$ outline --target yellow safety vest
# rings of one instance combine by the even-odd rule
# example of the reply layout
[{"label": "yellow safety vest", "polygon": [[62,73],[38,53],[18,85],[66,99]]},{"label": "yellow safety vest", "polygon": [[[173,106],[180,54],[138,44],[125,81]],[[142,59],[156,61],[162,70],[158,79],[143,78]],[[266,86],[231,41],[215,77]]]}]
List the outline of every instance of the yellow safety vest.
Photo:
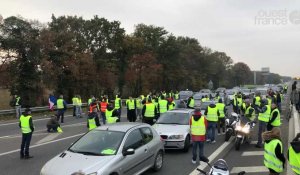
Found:
[{"label": "yellow safety vest", "polygon": [[167,112],[168,108],[167,110],[168,102],[167,100],[160,100],[159,103],[159,113],[162,113],[160,114]]},{"label": "yellow safety vest", "polygon": [[82,106],[82,102],[81,98],[78,98],[78,105],[81,106]]},{"label": "yellow safety vest", "polygon": [[218,117],[217,113],[218,109],[217,107],[213,108],[212,108],[209,106],[208,105],[207,116],[206,117],[208,121],[217,122],[218,121]]},{"label": "yellow safety vest", "polygon": [[88,119],[89,125],[89,130],[91,130],[97,127],[96,123],[95,118],[91,118],[93,119]]},{"label": "yellow safety vest", "polygon": [[135,109],[135,105],[134,100],[129,100],[129,98],[126,102],[127,105],[129,110]]},{"label": "yellow safety vest", "polygon": [[243,102],[242,98],[237,98],[238,106],[241,107]]},{"label": "yellow safety vest", "polygon": [[78,102],[78,98],[74,97],[73,96],[72,101],[73,105],[76,106]]},{"label": "yellow safety vest", "polygon": [[225,104],[221,103],[217,103],[216,106],[218,109],[220,114],[219,118],[224,118],[225,116],[224,110]]},{"label": "yellow safety vest", "polygon": [[191,99],[189,105],[189,107],[194,108],[195,103],[194,99]]},{"label": "yellow safety vest", "polygon": [[109,149],[104,149],[106,150],[102,150],[101,153],[101,154],[110,155],[114,155],[116,151],[117,150]]},{"label": "yellow safety vest", "polygon": [[140,99],[136,99],[136,105],[138,109],[142,109],[143,105],[142,104],[142,100]]},{"label": "yellow safety vest", "polygon": [[194,120],[194,116],[192,116],[191,127],[191,134],[194,135],[198,136],[200,135],[204,135],[206,134],[206,130],[204,117],[202,117],[197,121]]},{"label": "yellow safety vest", "polygon": [[173,100],[170,105],[169,103],[169,110],[173,110],[175,105],[175,102]]},{"label": "yellow safety vest", "polygon": [[281,119],[279,110],[277,108],[273,110],[270,117],[271,120],[271,116],[272,117],[274,112],[278,112],[278,114],[276,118],[271,124],[273,126],[277,127],[281,125],[281,120],[279,119]]},{"label": "yellow safety vest", "polygon": [[116,123],[116,122],[118,119],[118,117],[114,117],[112,116],[113,110],[109,111],[110,110],[106,110],[105,114],[107,123],[109,124]]},{"label": "yellow safety vest", "polygon": [[58,99],[57,102],[57,109],[63,109],[64,107],[63,101],[64,103],[63,99]]},{"label": "yellow safety vest", "polygon": [[154,118],[155,116],[155,105],[152,103],[148,103],[150,104],[146,104],[146,107],[144,116],[148,118]]},{"label": "yellow safety vest", "polygon": [[265,122],[269,122],[270,118],[271,111],[270,106],[266,105],[267,109],[264,113],[259,113],[258,120]]},{"label": "yellow safety vest", "polygon": [[115,107],[114,105],[115,109],[120,109],[120,98],[116,98],[115,101]]},{"label": "yellow safety vest", "polygon": [[29,121],[31,117],[29,114],[26,118],[24,115],[21,115],[20,120],[22,133],[26,134],[27,133],[31,133],[32,131],[30,127],[30,125]]},{"label": "yellow safety vest", "polygon": [[249,115],[250,113],[250,109],[254,109],[253,110],[253,111],[249,119],[252,121],[254,120],[256,116],[254,110],[255,109],[250,106],[246,109],[245,114],[245,115]]},{"label": "yellow safety vest", "polygon": [[16,97],[16,101],[15,106],[19,106],[20,104],[19,105],[20,97]]},{"label": "yellow safety vest", "polygon": [[295,173],[300,174],[300,153],[296,153],[292,147],[291,145],[289,148],[289,162],[292,169]]},{"label": "yellow safety vest", "polygon": [[282,152],[282,144],[280,140],[276,139],[273,140],[272,139],[269,143],[265,143],[264,146],[264,164],[266,167],[271,169],[279,173],[282,172],[283,172],[283,162],[276,157],[275,153],[275,149],[278,143],[281,147],[281,154]]},{"label": "yellow safety vest", "polygon": [[256,96],[255,99],[255,104],[256,106],[260,106],[261,104],[260,100],[261,102],[261,100],[260,96]]},{"label": "yellow safety vest", "polygon": [[179,98],[179,94],[177,93],[174,95],[176,100],[180,99]]}]

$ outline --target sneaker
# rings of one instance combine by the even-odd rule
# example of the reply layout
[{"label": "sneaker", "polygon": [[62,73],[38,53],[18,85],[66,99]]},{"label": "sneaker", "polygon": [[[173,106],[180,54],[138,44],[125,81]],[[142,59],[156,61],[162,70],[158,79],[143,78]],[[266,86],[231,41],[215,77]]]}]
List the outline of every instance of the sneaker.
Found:
[{"label": "sneaker", "polygon": [[28,155],[23,158],[28,159],[33,158],[33,156],[29,155]]},{"label": "sneaker", "polygon": [[217,133],[217,135],[221,135],[221,133]]},{"label": "sneaker", "polygon": [[210,142],[213,144],[217,142],[214,140]]},{"label": "sneaker", "polygon": [[211,142],[211,140],[209,139],[207,139],[206,142]]},{"label": "sneaker", "polygon": [[196,164],[196,160],[193,160],[192,158],[192,163],[195,164]]}]

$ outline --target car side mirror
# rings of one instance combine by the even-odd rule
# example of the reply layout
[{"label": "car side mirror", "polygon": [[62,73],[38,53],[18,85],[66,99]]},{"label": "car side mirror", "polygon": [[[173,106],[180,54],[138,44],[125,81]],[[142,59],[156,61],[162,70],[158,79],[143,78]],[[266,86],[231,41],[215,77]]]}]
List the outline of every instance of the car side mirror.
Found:
[{"label": "car side mirror", "polygon": [[132,155],[135,153],[135,150],[131,148],[128,149],[124,151],[123,152],[123,156]]}]

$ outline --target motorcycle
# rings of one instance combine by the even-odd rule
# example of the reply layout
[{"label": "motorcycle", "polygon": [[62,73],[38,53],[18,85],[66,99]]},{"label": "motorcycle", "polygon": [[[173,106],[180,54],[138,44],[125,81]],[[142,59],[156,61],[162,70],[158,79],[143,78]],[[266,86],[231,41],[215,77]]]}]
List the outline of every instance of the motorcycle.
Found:
[{"label": "motorcycle", "polygon": [[[213,165],[210,164],[208,158],[204,157],[201,157],[200,160],[207,163],[210,168],[209,172],[207,172],[198,168],[197,169],[201,174],[208,175],[229,175],[230,173],[229,174],[229,169],[227,164],[225,160],[221,159],[217,160]],[[241,171],[243,172],[239,172],[238,175],[244,175],[245,173],[245,171]]]},{"label": "motorcycle", "polygon": [[244,125],[243,126],[240,120],[236,125],[235,129],[236,135],[235,146],[235,150],[239,150],[240,149],[240,145],[244,143],[248,143],[252,142],[250,140],[250,131],[253,130],[254,126],[255,126],[255,122],[252,121],[248,122]]},{"label": "motorcycle", "polygon": [[229,140],[231,136],[235,136],[235,129],[236,125],[239,121],[240,120],[239,115],[233,112],[232,112],[230,117],[225,119],[226,130],[225,135],[225,141],[228,141]]}]

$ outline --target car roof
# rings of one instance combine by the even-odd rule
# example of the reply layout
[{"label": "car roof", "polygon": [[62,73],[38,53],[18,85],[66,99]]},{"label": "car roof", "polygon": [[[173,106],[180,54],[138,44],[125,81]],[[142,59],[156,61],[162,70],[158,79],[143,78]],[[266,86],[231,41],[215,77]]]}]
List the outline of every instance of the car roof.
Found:
[{"label": "car roof", "polygon": [[167,111],[167,112],[178,113],[189,113],[194,111],[194,109],[180,108],[176,109],[175,109]]},{"label": "car roof", "polygon": [[117,122],[119,123],[110,124],[101,126],[95,129],[99,130],[103,130],[116,131],[126,132],[132,128],[140,126],[149,126],[149,125],[144,123],[128,122]]}]

